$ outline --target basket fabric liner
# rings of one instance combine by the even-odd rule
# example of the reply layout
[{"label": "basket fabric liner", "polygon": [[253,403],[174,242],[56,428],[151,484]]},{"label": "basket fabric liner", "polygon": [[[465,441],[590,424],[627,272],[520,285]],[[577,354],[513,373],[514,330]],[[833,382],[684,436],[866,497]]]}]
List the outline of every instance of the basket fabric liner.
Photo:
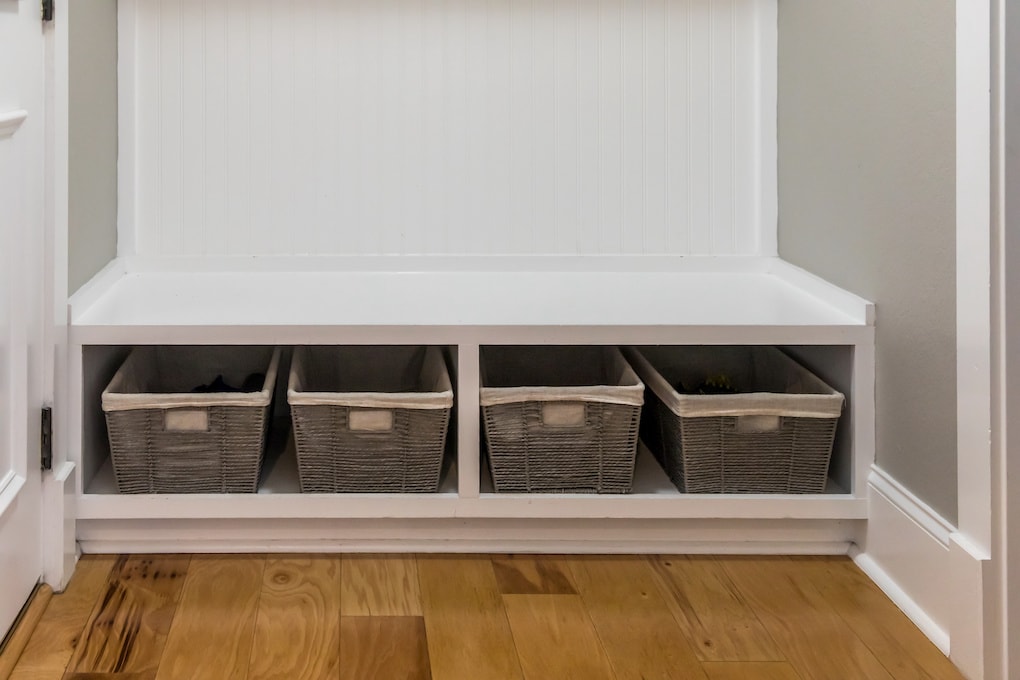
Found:
[{"label": "basket fabric liner", "polygon": [[644,385],[616,347],[519,347],[509,351],[498,348],[483,349],[480,406],[490,406],[535,401],[570,401],[641,406],[644,399]]},{"label": "basket fabric liner", "polygon": [[[102,409],[107,412],[150,409],[223,407],[227,406],[250,407],[268,406],[272,400],[280,359],[280,350],[247,348],[243,351],[233,347],[142,347],[134,349],[102,394]],[[192,393],[194,387],[208,382],[218,374],[223,375],[225,382],[240,385],[250,373],[264,371],[266,376],[260,392]]]},{"label": "basket fabric liner", "polygon": [[[815,418],[838,418],[843,410],[844,395],[835,390],[774,347],[761,346],[743,347],[691,346],[678,349],[657,347],[625,350],[626,356],[640,377],[671,412],[683,417],[750,416],[769,416]],[[678,382],[697,385],[707,377],[706,372],[725,374],[739,390],[743,386],[754,386],[755,392],[715,395],[691,395],[679,393],[675,387]]]},{"label": "basket fabric liner", "polygon": [[449,409],[453,404],[453,389],[441,352],[437,347],[337,347],[325,349],[296,348],[288,386],[288,402],[292,405],[306,406],[319,405],[337,405],[361,408]]}]

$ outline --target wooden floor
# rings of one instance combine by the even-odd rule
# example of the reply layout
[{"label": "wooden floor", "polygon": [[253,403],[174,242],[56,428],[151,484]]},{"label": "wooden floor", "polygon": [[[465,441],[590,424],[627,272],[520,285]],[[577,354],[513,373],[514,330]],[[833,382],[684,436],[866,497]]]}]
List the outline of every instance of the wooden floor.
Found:
[{"label": "wooden floor", "polygon": [[53,596],[10,677],[19,680],[105,680],[354,678],[464,680],[656,679],[761,680],[961,678],[952,665],[847,558],[767,557],[279,556],[85,556],[65,593]]}]

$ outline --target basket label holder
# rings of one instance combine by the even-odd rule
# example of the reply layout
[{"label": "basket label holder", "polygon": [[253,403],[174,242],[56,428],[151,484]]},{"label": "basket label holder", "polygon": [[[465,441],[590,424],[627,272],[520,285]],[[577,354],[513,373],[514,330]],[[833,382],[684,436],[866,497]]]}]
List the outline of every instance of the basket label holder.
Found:
[{"label": "basket label holder", "polygon": [[584,403],[578,402],[547,402],[542,405],[542,425],[549,427],[579,427],[586,424],[586,408]]},{"label": "basket label holder", "polygon": [[781,416],[768,415],[744,415],[736,417],[734,430],[739,433],[750,433],[748,434],[761,433],[776,432],[782,429],[783,419]]},{"label": "basket label holder", "polygon": [[207,409],[198,409],[188,408],[186,409],[169,409],[165,411],[164,418],[164,429],[169,432],[209,432],[209,414]]},{"label": "basket label holder", "polygon": [[393,411],[388,409],[351,409],[348,416],[348,427],[350,431],[371,432],[387,432],[393,430]]}]

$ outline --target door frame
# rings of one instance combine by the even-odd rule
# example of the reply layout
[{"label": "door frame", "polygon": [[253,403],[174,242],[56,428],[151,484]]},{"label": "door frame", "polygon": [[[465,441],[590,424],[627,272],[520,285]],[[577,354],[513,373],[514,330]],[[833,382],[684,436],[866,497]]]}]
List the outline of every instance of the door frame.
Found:
[{"label": "door frame", "polygon": [[76,514],[77,476],[74,462],[67,460],[68,443],[74,434],[68,427],[69,388],[68,325],[68,165],[70,100],[69,95],[69,0],[55,0],[54,20],[44,26],[46,50],[46,208],[44,246],[43,298],[45,306],[43,330],[43,345],[47,358],[44,362],[43,391],[44,403],[53,407],[53,469],[42,474],[42,554],[43,580],[57,591],[62,591],[73,573],[78,554],[76,540]]}]

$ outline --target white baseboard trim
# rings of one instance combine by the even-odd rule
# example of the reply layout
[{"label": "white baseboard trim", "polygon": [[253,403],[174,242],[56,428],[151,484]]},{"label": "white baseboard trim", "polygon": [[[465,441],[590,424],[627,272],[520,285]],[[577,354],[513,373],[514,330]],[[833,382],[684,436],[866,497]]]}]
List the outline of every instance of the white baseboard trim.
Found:
[{"label": "white baseboard trim", "polygon": [[868,484],[869,519],[865,536],[858,549],[851,553],[856,563],[944,654],[949,655],[951,650],[950,624],[952,619],[950,540],[954,527],[882,469],[873,465]]},{"label": "white baseboard trim", "polygon": [[414,552],[703,554],[846,554],[860,530],[861,522],[838,520],[603,520],[446,518],[442,519],[323,519],[271,520],[249,519],[191,520],[78,520],[78,541],[85,552]]},{"label": "white baseboard trim", "polygon": [[44,473],[42,487],[44,513],[42,525],[44,551],[43,552],[43,580],[57,592],[62,592],[73,573],[76,560],[75,509],[77,495],[75,463],[64,462],[55,466],[53,471]]},{"label": "white baseboard trim", "polygon": [[294,553],[383,553],[462,554],[493,554],[674,555],[847,555],[848,543],[826,542],[795,544],[741,544],[662,542],[562,542],[455,540],[324,540],[271,540],[247,541],[152,539],[110,539],[98,538],[79,541],[82,554],[157,554],[181,552],[203,554]]},{"label": "white baseboard trim", "polygon": [[948,547],[951,534],[955,532],[956,528],[934,510],[882,469],[873,465],[868,484],[897,507],[944,546]]},{"label": "white baseboard trim", "polygon": [[987,557],[969,548],[970,544],[954,526],[878,466],[873,466],[868,481],[869,517],[865,534],[850,554],[856,563],[941,651],[951,658],[970,679],[984,677],[981,663],[982,575]]},{"label": "white baseboard trim", "polygon": [[892,577],[872,558],[858,549],[853,549],[850,555],[859,568],[879,587],[936,646],[947,657],[950,653],[950,636],[947,630],[938,625],[918,603],[906,593]]}]

